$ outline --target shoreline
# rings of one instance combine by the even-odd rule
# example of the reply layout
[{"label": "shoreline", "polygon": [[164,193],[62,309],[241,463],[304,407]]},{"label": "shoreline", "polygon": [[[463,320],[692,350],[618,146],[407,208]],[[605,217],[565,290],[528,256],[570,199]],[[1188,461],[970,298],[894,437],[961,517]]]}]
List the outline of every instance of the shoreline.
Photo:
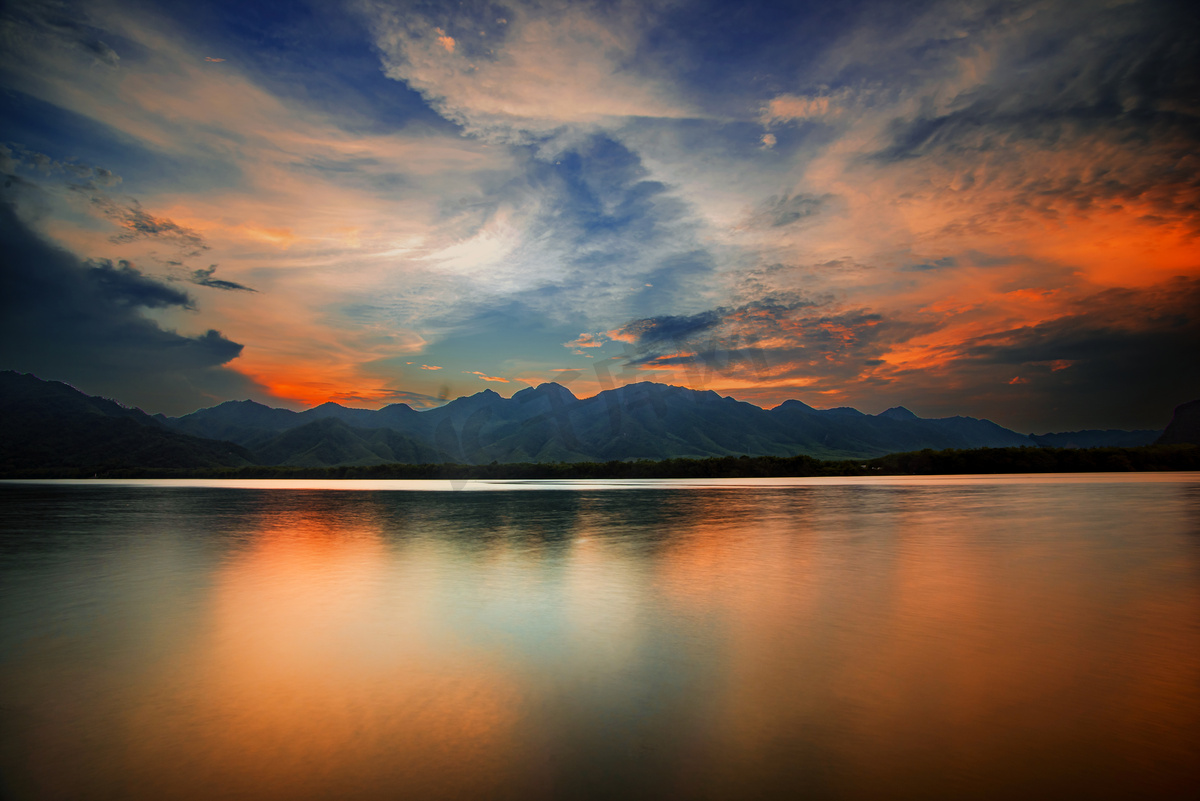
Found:
[{"label": "shoreline", "polygon": [[822,460],[803,455],[788,457],[733,457],[595,462],[519,463],[475,465],[450,463],[317,466],[247,465],[239,467],[162,468],[129,465],[51,466],[0,471],[0,479],[167,479],[171,478],[284,479],[357,479],[534,480],[762,478],[933,475],[980,475],[1124,472],[1167,472],[1200,470],[1200,446],[1192,444],[1176,445],[1154,445],[1130,448],[992,448],[965,450],[927,450],[890,454],[869,459]]}]

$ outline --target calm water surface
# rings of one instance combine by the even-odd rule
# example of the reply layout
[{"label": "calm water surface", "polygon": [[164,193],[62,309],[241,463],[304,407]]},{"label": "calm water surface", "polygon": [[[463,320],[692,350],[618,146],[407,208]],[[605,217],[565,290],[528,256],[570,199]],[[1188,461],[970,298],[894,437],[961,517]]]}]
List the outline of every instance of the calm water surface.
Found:
[{"label": "calm water surface", "polygon": [[1200,474],[827,480],[592,482],[0,482],[0,791],[18,799],[845,798],[1188,797],[1200,780]]}]

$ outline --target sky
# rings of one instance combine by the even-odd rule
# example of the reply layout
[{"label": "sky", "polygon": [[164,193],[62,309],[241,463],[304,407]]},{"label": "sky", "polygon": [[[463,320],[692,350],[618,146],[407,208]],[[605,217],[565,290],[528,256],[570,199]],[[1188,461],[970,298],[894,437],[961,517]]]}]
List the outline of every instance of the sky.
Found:
[{"label": "sky", "polygon": [[1200,394],[1200,17],[1184,2],[691,2],[445,2],[200,0],[196,2],[13,0],[0,7],[0,253],[0,365],[171,416],[244,397],[296,410],[327,401],[371,409],[399,401],[421,408],[490,388],[504,396],[552,380],[582,397],[639,380],[705,389],[770,408],[792,397],[819,408],[852,406],[871,414],[901,404],[923,417],[975,415],[1023,432],[1165,427],[1173,407]]}]

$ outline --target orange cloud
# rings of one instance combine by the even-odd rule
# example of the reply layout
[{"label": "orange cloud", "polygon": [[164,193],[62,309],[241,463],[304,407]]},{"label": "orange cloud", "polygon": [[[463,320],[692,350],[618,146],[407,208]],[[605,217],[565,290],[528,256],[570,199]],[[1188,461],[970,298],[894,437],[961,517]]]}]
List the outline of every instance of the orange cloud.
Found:
[{"label": "orange cloud", "polygon": [[847,98],[845,92],[834,96],[824,95],[809,96],[785,94],[772,98],[762,112],[762,119],[765,124],[838,115],[842,113],[841,103]]},{"label": "orange cloud", "polygon": [[581,349],[587,348],[597,348],[602,347],[609,338],[604,333],[581,333],[576,339],[569,342],[563,343],[563,347],[570,348],[575,354],[591,357]]},{"label": "orange cloud", "polygon": [[564,347],[583,348],[593,348],[602,346],[606,338],[604,334],[581,333],[577,339],[570,342],[564,343]]},{"label": "orange cloud", "polygon": [[474,375],[480,378],[481,380],[489,382],[510,383],[509,379],[503,378],[501,377],[489,376],[482,372],[474,371],[463,371],[464,373]]}]

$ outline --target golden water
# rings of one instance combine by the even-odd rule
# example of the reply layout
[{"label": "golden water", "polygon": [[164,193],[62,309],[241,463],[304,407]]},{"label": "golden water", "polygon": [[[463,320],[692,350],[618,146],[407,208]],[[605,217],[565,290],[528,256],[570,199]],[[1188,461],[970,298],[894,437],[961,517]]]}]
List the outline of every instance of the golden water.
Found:
[{"label": "golden water", "polygon": [[1186,797],[1200,775],[1200,475],[1132,475],[674,482],[57,482],[0,484],[0,764],[8,796],[34,799],[841,798]]}]

